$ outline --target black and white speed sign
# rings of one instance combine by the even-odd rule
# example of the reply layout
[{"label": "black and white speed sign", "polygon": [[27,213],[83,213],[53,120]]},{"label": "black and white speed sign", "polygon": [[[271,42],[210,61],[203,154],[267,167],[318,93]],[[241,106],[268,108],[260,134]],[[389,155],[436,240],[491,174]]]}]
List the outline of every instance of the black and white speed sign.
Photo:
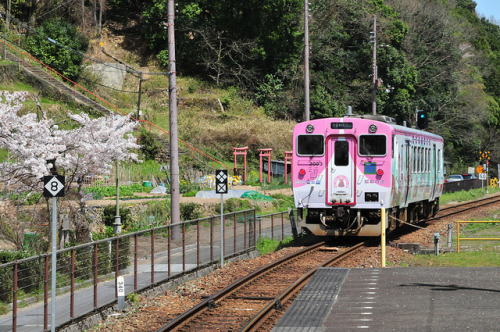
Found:
[{"label": "black and white speed sign", "polygon": [[65,176],[56,175],[54,176],[44,176],[44,188],[43,195],[46,197],[64,197]]}]

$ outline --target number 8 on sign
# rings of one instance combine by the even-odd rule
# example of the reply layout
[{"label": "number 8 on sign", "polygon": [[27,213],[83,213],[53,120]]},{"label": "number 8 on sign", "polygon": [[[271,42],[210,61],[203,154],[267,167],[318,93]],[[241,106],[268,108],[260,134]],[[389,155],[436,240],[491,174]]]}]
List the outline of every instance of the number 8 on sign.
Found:
[{"label": "number 8 on sign", "polygon": [[65,178],[62,176],[57,175],[55,176],[44,176],[44,188],[43,195],[46,197],[63,197],[64,195]]}]

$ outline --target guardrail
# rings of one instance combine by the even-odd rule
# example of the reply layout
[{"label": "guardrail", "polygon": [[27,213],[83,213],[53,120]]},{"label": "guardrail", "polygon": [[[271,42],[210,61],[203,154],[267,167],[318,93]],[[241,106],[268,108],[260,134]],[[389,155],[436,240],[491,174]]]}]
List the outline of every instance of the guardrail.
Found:
[{"label": "guardrail", "polygon": [[500,238],[460,238],[460,224],[463,223],[500,223],[500,221],[457,221],[457,253],[461,252],[460,251],[460,240],[465,241],[463,240],[474,241],[500,241]]},{"label": "guardrail", "polygon": [[[74,246],[57,251],[57,291],[56,326],[60,326],[117,301],[117,277],[124,276],[126,294],[138,292],[172,279],[179,275],[218,263],[221,257],[221,242],[224,259],[255,249],[259,237],[281,239],[291,235],[288,212],[284,212],[259,216],[254,209],[224,214],[224,223],[222,232],[220,225],[220,215],[152,228],[80,245]],[[51,253],[0,264],[0,299],[4,304],[4,310],[9,304],[10,311],[0,317],[0,331],[44,331],[50,327]],[[178,239],[171,238],[175,227],[179,233]]]}]

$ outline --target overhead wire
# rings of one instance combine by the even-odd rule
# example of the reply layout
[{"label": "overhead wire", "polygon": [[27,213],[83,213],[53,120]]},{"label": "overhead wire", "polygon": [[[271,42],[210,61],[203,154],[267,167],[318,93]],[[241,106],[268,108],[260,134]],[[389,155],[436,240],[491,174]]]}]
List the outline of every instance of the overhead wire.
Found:
[{"label": "overhead wire", "polygon": [[34,21],[36,21],[49,14],[60,8],[65,5],[75,1],[78,1],[76,0],[69,0],[65,2],[64,2],[60,5],[37,17]]},{"label": "overhead wire", "polygon": [[[103,65],[109,67],[113,67],[112,65],[101,60],[94,58],[83,53],[68,46],[64,45],[32,28],[31,26],[19,20],[13,16],[8,14],[4,11],[0,11],[0,14],[7,16],[11,19],[11,23],[17,25],[21,26],[23,28],[41,36],[50,42],[73,53],[80,55],[84,58]],[[131,74],[135,76],[138,74],[140,75],[144,73],[143,72],[132,67],[127,65],[125,70],[123,69],[117,69]],[[170,72],[148,72],[147,75],[154,76],[167,76],[171,74]],[[74,1],[76,0],[69,0]]]}]

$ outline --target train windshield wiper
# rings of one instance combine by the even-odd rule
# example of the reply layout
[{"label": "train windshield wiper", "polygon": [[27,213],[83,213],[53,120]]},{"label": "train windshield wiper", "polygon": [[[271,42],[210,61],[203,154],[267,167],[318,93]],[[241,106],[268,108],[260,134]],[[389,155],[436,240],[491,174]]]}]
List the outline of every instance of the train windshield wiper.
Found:
[{"label": "train windshield wiper", "polygon": [[367,155],[371,158],[372,157],[368,149],[365,145],[366,144],[361,144],[361,148],[363,152],[363,150],[365,151],[365,155]]}]

